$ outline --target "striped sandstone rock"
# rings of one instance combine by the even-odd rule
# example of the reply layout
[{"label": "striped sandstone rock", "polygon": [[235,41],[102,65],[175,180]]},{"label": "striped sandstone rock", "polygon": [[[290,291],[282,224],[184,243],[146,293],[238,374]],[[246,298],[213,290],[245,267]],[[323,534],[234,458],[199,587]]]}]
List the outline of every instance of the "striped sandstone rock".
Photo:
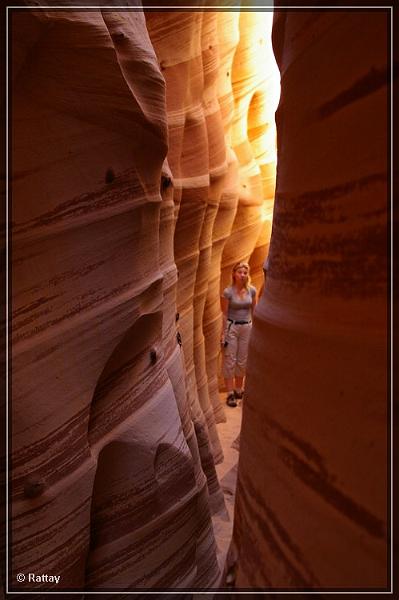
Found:
[{"label": "striped sandstone rock", "polygon": [[14,17],[13,158],[13,208],[12,398],[13,428],[12,467],[13,515],[12,530],[13,572],[53,572],[61,575],[61,589],[100,589],[211,587],[218,581],[219,573],[211,524],[206,477],[200,463],[197,439],[206,439],[206,432],[195,434],[185,395],[185,373],[175,327],[176,270],[173,259],[174,206],[167,183],[167,123],[165,87],[142,12],[48,11],[19,13]]},{"label": "striped sandstone rock", "polygon": [[234,542],[239,554],[236,585],[297,589],[320,587],[325,589],[384,588],[387,584],[387,212],[387,63],[387,15],[377,11],[283,11],[276,13],[273,32],[274,47],[282,78],[281,101],[277,112],[278,168],[275,211],[265,291],[258,306],[250,347],[248,380],[241,438]]}]

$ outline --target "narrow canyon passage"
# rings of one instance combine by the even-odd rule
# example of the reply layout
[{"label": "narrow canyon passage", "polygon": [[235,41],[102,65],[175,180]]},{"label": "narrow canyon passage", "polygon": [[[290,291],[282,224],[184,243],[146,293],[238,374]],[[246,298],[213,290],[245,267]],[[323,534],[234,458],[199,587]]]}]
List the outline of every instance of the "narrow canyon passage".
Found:
[{"label": "narrow canyon passage", "polygon": [[[197,10],[158,10],[136,3],[128,9],[52,7],[39,3],[10,11],[11,75],[11,176],[10,217],[12,272],[10,305],[12,446],[11,455],[12,512],[9,585],[11,591],[75,591],[216,590],[234,586],[237,590],[386,589],[389,583],[388,508],[388,401],[387,272],[388,216],[387,93],[389,12],[385,10],[284,10],[215,10],[198,3]],[[237,409],[226,407],[221,374],[221,291],[230,284],[233,264],[248,260],[258,299],[250,342],[244,401]],[[47,573],[61,578],[31,582],[28,573]],[[240,430],[242,416],[239,452],[230,446]]]}]

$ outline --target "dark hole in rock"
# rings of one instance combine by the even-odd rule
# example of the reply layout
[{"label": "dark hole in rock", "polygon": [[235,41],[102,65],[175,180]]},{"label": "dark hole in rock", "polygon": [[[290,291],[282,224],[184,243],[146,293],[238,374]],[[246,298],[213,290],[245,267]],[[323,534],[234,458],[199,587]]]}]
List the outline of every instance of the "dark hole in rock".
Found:
[{"label": "dark hole in rock", "polygon": [[37,481],[30,479],[28,479],[25,484],[24,487],[24,493],[25,497],[29,498],[33,498],[37,497],[43,493],[45,487],[44,482],[39,480]]},{"label": "dark hole in rock", "polygon": [[108,184],[112,183],[115,179],[115,174],[112,168],[108,168],[105,175],[105,182]]},{"label": "dark hole in rock", "polygon": [[172,179],[168,176],[163,175],[161,178],[161,190],[163,191],[170,187],[172,184]]}]

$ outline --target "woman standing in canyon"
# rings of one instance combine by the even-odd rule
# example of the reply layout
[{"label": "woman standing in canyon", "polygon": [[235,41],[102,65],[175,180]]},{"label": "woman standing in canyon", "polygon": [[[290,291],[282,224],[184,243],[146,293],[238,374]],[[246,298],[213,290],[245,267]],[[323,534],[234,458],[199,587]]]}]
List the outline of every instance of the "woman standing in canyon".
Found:
[{"label": "woman standing in canyon", "polygon": [[250,284],[250,268],[247,262],[239,262],[232,269],[232,284],[224,289],[221,299],[221,306],[223,314],[223,325],[221,337],[221,342],[224,349],[223,372],[227,394],[226,402],[229,407],[237,407],[237,400],[242,398],[249,340],[252,324],[253,311],[256,304],[256,288]]}]

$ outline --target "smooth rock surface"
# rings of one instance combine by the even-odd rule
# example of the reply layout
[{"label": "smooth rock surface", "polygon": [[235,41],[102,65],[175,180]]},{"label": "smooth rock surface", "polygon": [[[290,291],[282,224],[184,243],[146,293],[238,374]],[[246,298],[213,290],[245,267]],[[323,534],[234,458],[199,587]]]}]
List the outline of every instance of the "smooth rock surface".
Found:
[{"label": "smooth rock surface", "polygon": [[278,168],[275,210],[265,290],[257,309],[250,346],[246,402],[244,406],[238,481],[234,545],[238,553],[236,587],[375,589],[387,587],[387,264],[387,40],[387,13],[375,11],[299,12],[281,11],[275,15],[273,41],[282,81],[281,98],[276,117],[278,137]]},{"label": "smooth rock surface", "polygon": [[[200,446],[210,445],[205,431],[196,432],[186,399],[184,360],[176,338],[176,270],[173,251],[174,205],[168,181],[171,175],[166,159],[168,131],[165,86],[142,12],[60,10],[18,13],[14,17],[13,150],[12,328],[13,504],[13,572],[52,572],[62,575],[57,590],[213,587],[220,577],[211,520],[207,478],[200,462]],[[27,590],[28,581],[17,588]]]}]

